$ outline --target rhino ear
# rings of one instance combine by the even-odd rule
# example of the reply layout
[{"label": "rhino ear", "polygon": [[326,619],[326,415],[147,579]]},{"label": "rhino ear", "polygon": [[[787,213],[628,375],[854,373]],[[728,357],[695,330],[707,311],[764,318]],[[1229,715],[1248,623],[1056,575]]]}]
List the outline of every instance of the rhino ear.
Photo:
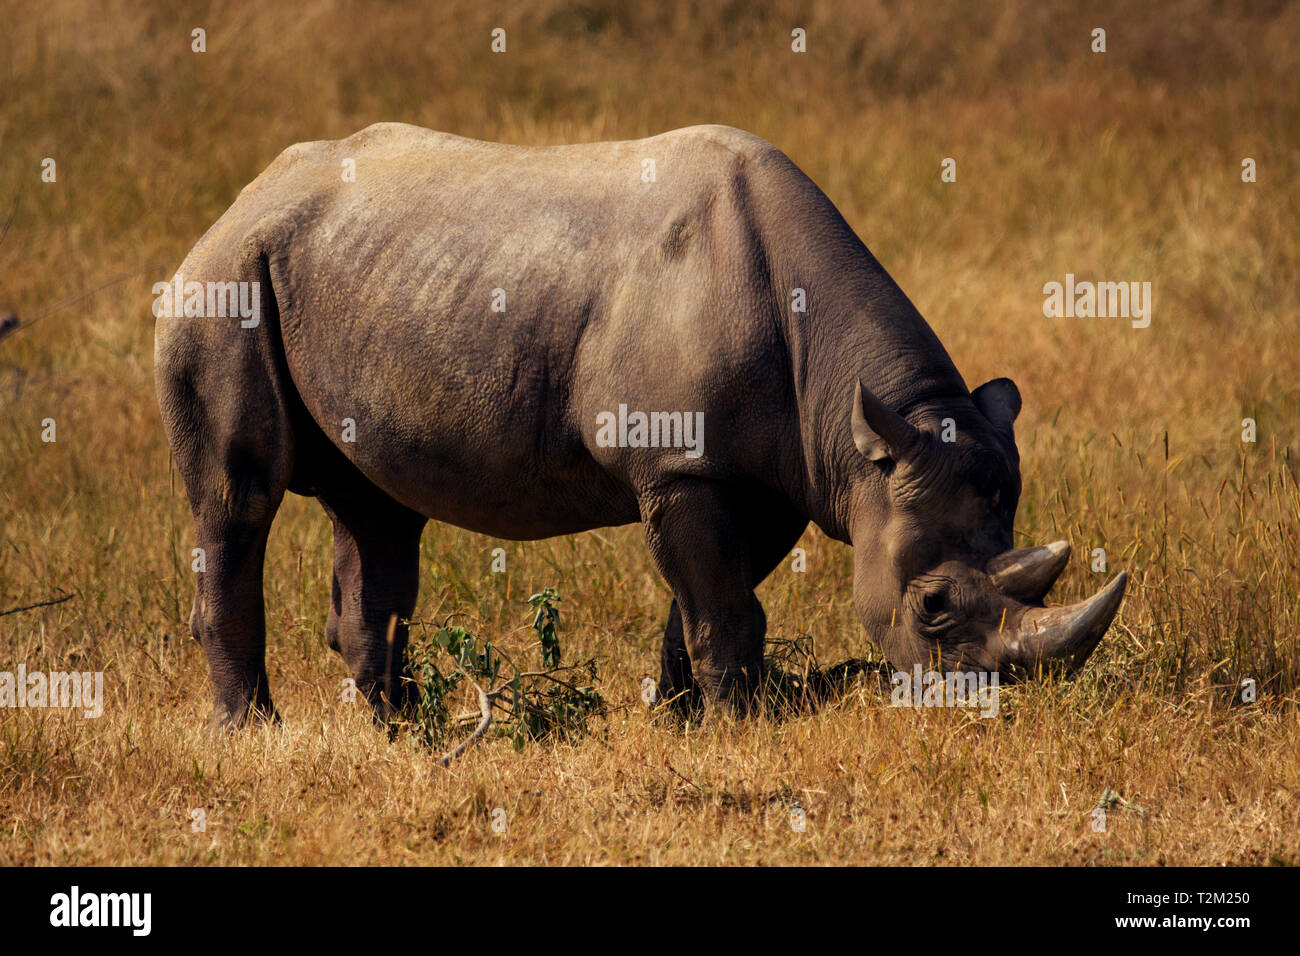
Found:
[{"label": "rhino ear", "polygon": [[1013,381],[1007,378],[997,378],[977,387],[971,394],[974,404],[990,423],[1000,430],[1011,432],[1012,424],[1020,412],[1022,405],[1020,393]]},{"label": "rhino ear", "polygon": [[873,461],[888,459],[898,460],[912,447],[918,436],[915,428],[904,419],[877,399],[869,390],[865,389],[860,380],[856,380],[851,415],[852,430],[855,446],[864,456]]}]

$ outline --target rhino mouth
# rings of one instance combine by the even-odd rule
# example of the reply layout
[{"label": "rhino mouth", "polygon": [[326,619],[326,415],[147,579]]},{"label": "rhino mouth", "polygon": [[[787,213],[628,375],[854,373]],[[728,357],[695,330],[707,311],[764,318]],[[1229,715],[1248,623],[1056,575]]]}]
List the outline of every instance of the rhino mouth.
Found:
[{"label": "rhino mouth", "polygon": [[1012,550],[997,556],[986,567],[995,587],[1007,597],[1028,606],[1015,628],[999,635],[1002,659],[1007,663],[1012,674],[1031,675],[1047,669],[1072,674],[1082,668],[1109,628],[1118,611],[1127,587],[1128,575],[1122,572],[1090,598],[1076,604],[1048,607],[1041,603],[1067,564],[1071,549],[1067,542],[1059,541],[1045,546]]}]

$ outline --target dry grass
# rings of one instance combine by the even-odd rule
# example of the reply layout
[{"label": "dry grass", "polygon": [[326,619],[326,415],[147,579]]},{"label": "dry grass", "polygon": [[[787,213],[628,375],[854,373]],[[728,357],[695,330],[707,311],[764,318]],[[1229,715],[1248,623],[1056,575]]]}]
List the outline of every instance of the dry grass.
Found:
[{"label": "dry grass", "polygon": [[[0,205],[17,195],[20,208],[0,252],[0,302],[29,317],[109,276],[163,264],[0,341],[0,608],[75,590],[68,604],[0,618],[0,669],[104,669],[107,713],[95,722],[57,711],[0,711],[0,863],[646,862],[653,863],[1300,863],[1300,501],[1295,464],[1300,338],[1296,177],[1300,7],[1283,3],[1114,5],[1085,12],[1030,1],[981,12],[955,0],[916,14],[884,4],[779,4],[757,17],[744,5],[531,2],[504,15],[481,3],[364,6],[347,3],[182,5],[2,0]],[[1082,556],[1097,546],[1135,578],[1117,625],[1079,682],[1004,690],[1001,715],[895,709],[867,684],[815,715],[685,732],[652,724],[638,704],[638,680],[652,669],[668,600],[633,527],[529,544],[501,543],[442,526],[427,531],[420,617],[457,613],[485,634],[508,634],[522,622],[524,597],[547,583],[561,590],[569,653],[597,657],[613,714],[581,743],[513,749],[493,742],[445,771],[406,737],[389,744],[358,707],[338,703],[343,667],[322,641],[330,569],[328,523],[313,501],[288,500],[272,535],[267,577],[271,677],[285,727],[214,741],[198,730],[210,703],[202,652],[188,637],[190,516],[172,479],[153,395],[149,283],[164,277],[243,186],[289,142],[342,136],[379,119],[399,119],[486,139],[533,143],[636,137],[699,121],[747,127],[781,146],[824,188],[933,325],[971,383],[1009,373],[1027,398],[1018,428],[1026,488],[1017,530],[1028,542],[1068,537],[1077,554],[1056,596],[1073,600],[1098,584]],[[850,605],[850,552],[810,530],[807,575],[781,569],[761,588],[774,637],[813,634],[824,661],[866,652]],[[1064,275],[1154,282],[1154,323],[1043,319],[1041,285]],[[1089,813],[1106,787],[1124,797],[1094,834]],[[1242,677],[1259,682],[1258,704],[1231,705]],[[789,54],[790,26],[809,29],[810,54]],[[510,31],[506,57],[487,53],[489,29]],[[1109,53],[1088,53],[1088,30],[1107,26]],[[38,182],[41,157],[58,158],[58,185]],[[507,548],[509,574],[489,574],[490,548]],[[942,157],[958,158],[958,184],[938,183]],[[208,54],[188,51],[192,27],[208,28]],[[1241,157],[1257,158],[1260,182],[1240,183]],[[207,833],[190,833],[189,810],[207,808]],[[1259,421],[1258,444],[1239,441],[1244,416]],[[39,441],[44,417],[57,419],[58,443]],[[807,809],[807,832],[790,829],[792,806]],[[489,829],[494,807],[508,814],[504,836]]]}]

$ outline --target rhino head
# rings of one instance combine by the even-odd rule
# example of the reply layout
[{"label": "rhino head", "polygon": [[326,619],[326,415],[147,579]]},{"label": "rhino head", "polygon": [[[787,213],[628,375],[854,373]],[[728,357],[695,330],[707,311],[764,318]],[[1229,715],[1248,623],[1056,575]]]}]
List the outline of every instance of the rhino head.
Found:
[{"label": "rhino head", "polygon": [[862,482],[852,508],[851,538],[855,551],[854,600],[861,621],[898,671],[916,666],[996,672],[1009,681],[1044,670],[1077,671],[1098,644],[1118,610],[1128,579],[1123,572],[1088,600],[1071,606],[1048,607],[1042,602],[1069,559],[1070,547],[1063,541],[1040,547],[1013,549],[1012,529],[1020,492],[1019,459],[1011,426],[1022,407],[1018,388],[1008,379],[995,379],[915,426],[857,382],[852,399],[851,428],[861,465],[874,480]]}]

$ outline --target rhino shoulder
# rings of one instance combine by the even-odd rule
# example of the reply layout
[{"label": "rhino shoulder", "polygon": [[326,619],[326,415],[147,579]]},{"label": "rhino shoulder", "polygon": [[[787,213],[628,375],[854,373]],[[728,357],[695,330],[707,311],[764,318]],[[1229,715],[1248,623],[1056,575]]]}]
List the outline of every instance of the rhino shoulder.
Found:
[{"label": "rhino shoulder", "polygon": [[830,203],[822,191],[781,149],[753,133],[723,125],[702,125],[688,127],[664,134],[657,139],[674,138],[687,149],[695,161],[724,172],[733,189],[739,187],[748,195],[765,200],[763,206],[789,213],[801,208],[815,215],[824,216]]},{"label": "rhino shoulder", "polygon": [[747,168],[751,169],[793,165],[780,149],[757,135],[730,126],[710,124],[686,127],[661,134],[644,141],[686,149],[703,160],[711,154],[716,159],[720,159],[733,169]]},{"label": "rhino shoulder", "polygon": [[271,163],[264,168],[261,173],[241,189],[239,196],[243,197],[248,193],[266,189],[267,185],[281,179],[286,175],[301,169],[306,164],[320,163],[329,157],[337,141],[322,141],[299,142],[282,150]]}]

